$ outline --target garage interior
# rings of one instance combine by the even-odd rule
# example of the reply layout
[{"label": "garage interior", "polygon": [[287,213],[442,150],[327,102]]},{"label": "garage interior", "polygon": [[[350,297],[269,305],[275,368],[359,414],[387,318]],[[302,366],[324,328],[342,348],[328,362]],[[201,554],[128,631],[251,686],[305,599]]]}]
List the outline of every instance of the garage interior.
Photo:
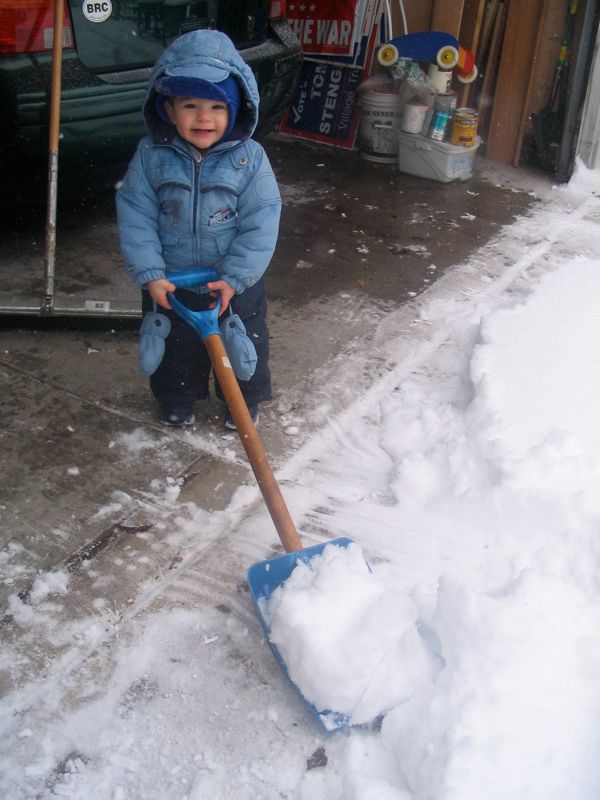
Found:
[{"label": "garage interior", "polygon": [[[564,182],[572,175],[575,150],[598,28],[599,5],[596,0],[412,0],[392,3],[393,36],[430,30],[445,31],[455,36],[463,47],[473,52],[479,73],[477,81],[458,90],[458,106],[475,108],[479,115],[478,132],[483,141],[480,153],[488,159],[514,166],[538,167]],[[401,13],[403,7],[407,31]]]}]

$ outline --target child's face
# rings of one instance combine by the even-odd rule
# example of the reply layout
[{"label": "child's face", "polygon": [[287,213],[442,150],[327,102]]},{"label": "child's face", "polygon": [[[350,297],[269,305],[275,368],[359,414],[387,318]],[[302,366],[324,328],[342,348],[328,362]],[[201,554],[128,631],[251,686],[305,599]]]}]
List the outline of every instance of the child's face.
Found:
[{"label": "child's face", "polygon": [[180,137],[199,149],[204,150],[221,140],[227,129],[229,121],[229,110],[225,102],[201,98],[175,97],[166,101],[164,106],[169,118],[174,125]]}]

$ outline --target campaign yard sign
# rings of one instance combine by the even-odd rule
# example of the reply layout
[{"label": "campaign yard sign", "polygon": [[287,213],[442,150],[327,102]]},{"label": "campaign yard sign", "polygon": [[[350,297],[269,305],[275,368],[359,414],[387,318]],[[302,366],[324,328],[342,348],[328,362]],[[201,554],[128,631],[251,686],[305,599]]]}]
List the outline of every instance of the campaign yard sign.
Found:
[{"label": "campaign yard sign", "polygon": [[305,61],[299,83],[281,128],[282,132],[330,144],[352,148],[356,137],[357,119],[355,111],[358,87],[362,76],[362,70],[314,61]]},{"label": "campaign yard sign", "polygon": [[296,0],[287,4],[287,13],[292,29],[299,39],[304,53],[309,54],[349,55],[352,51],[354,27],[356,14],[356,0]]},{"label": "campaign yard sign", "polygon": [[288,15],[299,38],[306,56],[294,96],[280,126],[282,133],[350,149],[354,147],[358,125],[358,87],[370,68],[378,35],[382,0],[314,0],[310,2],[294,0],[288,7]]}]

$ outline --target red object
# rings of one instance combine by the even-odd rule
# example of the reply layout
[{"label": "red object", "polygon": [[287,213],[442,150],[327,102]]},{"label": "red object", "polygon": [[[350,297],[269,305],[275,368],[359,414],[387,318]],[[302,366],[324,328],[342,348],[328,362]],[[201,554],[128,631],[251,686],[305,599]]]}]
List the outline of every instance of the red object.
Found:
[{"label": "red object", "polygon": [[[12,55],[37,52],[50,52],[53,48],[54,22],[54,0],[3,0],[1,7],[0,20],[0,54],[8,54]],[[72,24],[66,1],[64,5],[63,49],[72,49],[74,45]]]},{"label": "red object", "polygon": [[453,73],[467,77],[471,74],[475,65],[474,56],[471,51],[461,47],[459,47],[459,57],[457,66],[453,69]]},{"label": "red object", "polygon": [[313,0],[309,3],[296,0],[287,4],[287,16],[293,31],[299,38],[304,54],[350,55],[352,50],[356,9],[356,0]]},{"label": "red object", "polygon": [[287,0],[271,0],[269,10],[269,18],[270,20],[282,18],[282,17],[286,16],[286,12]]}]

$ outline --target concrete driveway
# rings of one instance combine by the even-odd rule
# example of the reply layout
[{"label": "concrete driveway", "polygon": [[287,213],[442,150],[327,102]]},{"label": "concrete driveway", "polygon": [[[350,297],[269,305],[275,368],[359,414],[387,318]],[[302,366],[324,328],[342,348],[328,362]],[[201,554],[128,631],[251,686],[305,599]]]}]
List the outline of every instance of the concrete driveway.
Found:
[{"label": "concrete driveway", "polygon": [[[137,587],[167,573],[177,559],[177,548],[169,539],[169,521],[193,507],[211,512],[228,508],[237,490],[237,508],[259,503],[251,473],[236,435],[221,429],[221,406],[215,399],[199,405],[193,430],[169,430],[160,425],[143,376],[136,370],[137,321],[55,319],[48,322],[4,314],[1,321],[0,394],[2,401],[0,484],[0,551],[1,601],[4,614],[15,595],[26,603],[35,579],[42,572],[68,571],[78,582],[77,600],[70,605],[73,614],[86,612],[86,582],[100,571],[111,587],[115,610],[131,602]],[[284,203],[279,244],[268,274],[274,399],[261,412],[260,433],[275,470],[334,413],[360,394],[388,366],[376,351],[374,334],[391,314],[425,290],[449,268],[462,262],[537,201],[519,174],[478,163],[475,176],[465,183],[442,184],[400,174],[394,167],[366,162],[357,154],[274,136],[267,141],[267,149],[280,182]],[[133,314],[137,306],[137,290],[128,284],[118,253],[112,191],[62,209],[58,218],[57,299],[77,303],[97,300],[122,303]],[[28,210],[5,215],[1,239],[2,305],[40,295],[45,213]],[[362,367],[350,382],[344,375],[343,366],[350,353]]]}]

